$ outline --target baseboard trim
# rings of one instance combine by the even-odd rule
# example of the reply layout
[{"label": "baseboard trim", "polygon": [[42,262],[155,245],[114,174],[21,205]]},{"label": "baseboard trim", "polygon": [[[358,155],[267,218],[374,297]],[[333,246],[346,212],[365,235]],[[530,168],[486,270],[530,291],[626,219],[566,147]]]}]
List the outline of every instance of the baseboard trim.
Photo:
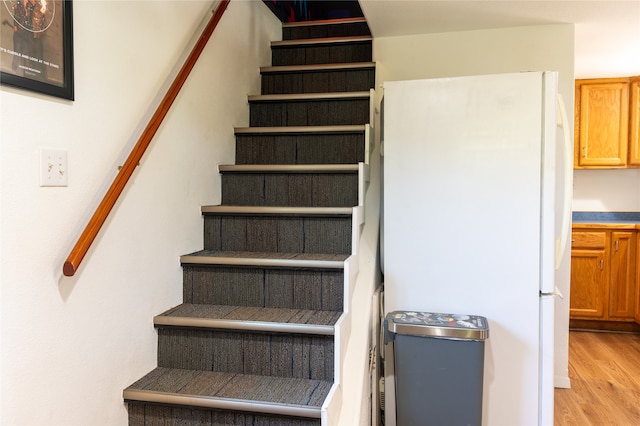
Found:
[{"label": "baseboard trim", "polygon": [[584,320],[570,319],[569,325],[569,329],[576,331],[582,330],[587,331],[602,331],[621,332],[640,333],[640,324],[630,321],[611,321],[589,320]]},{"label": "baseboard trim", "polygon": [[571,387],[570,378],[567,376],[555,376],[554,379],[554,386],[555,388],[559,388],[570,389]]}]

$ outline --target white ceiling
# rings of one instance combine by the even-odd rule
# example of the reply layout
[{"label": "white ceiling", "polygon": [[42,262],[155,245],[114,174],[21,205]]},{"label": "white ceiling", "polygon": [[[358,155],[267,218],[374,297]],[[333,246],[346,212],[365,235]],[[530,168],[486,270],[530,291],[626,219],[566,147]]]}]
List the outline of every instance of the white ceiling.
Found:
[{"label": "white ceiling", "polygon": [[575,72],[576,78],[640,75],[640,0],[546,0],[540,1],[516,0],[489,1],[485,0],[359,0],[374,37],[378,37],[503,28],[521,26],[567,23],[575,23]]}]

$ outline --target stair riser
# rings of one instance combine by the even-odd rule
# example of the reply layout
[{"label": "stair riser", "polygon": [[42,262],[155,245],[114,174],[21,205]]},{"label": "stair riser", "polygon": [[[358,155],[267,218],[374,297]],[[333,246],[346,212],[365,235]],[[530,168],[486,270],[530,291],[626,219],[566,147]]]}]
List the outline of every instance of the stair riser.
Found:
[{"label": "stair riser", "polygon": [[366,35],[370,35],[370,31],[366,22],[358,22],[360,23],[342,24],[309,26],[291,27],[287,27],[283,28],[283,40],[289,40],[334,37],[340,37]]},{"label": "stair riser", "polygon": [[250,174],[222,174],[222,205],[255,206],[346,207],[352,207],[358,205],[358,175],[354,173],[348,174]]},{"label": "stair riser", "polygon": [[280,47],[272,49],[272,66],[299,65],[307,65],[337,63],[362,62],[372,62],[372,41],[367,41],[341,45],[311,46],[294,46]]},{"label": "stair riser", "polygon": [[370,107],[368,98],[363,99],[320,101],[276,102],[262,103],[251,103],[250,108],[250,126],[254,127],[269,126],[315,126],[338,125],[350,125],[365,124],[369,122]]},{"label": "stair riser", "polygon": [[243,425],[278,426],[319,426],[321,423],[319,419],[295,418],[280,416],[272,416],[238,412],[200,409],[172,406],[166,406],[128,402],[129,426],[136,426],[181,425],[216,426]]},{"label": "stair riser", "polygon": [[342,92],[367,91],[374,87],[375,79],[375,71],[368,68],[366,69],[319,71],[313,71],[296,73],[292,72],[286,73],[266,73],[262,74],[262,94],[309,93],[323,93]]},{"label": "stair riser", "polygon": [[364,133],[346,133],[342,134],[273,135],[236,135],[236,164],[354,164],[364,161]]},{"label": "stair riser", "polygon": [[350,100],[328,101],[251,103],[250,123],[251,127],[272,126],[318,126],[364,124],[369,123],[369,99],[352,99]]},{"label": "stair riser", "polygon": [[352,217],[267,217],[222,215],[206,214],[204,218],[204,250],[248,251],[290,253],[324,253],[347,254],[351,253],[351,235]]},{"label": "stair riser", "polygon": [[339,311],[343,310],[344,271],[340,270],[301,270],[261,268],[236,268],[208,266],[183,265],[184,284],[183,289],[184,303],[239,306]]},{"label": "stair riser", "polygon": [[334,344],[334,336],[318,336],[246,332],[233,332],[213,330],[186,329],[173,327],[159,327],[158,332],[158,367],[234,373],[321,380],[333,380],[334,360],[333,352]]}]

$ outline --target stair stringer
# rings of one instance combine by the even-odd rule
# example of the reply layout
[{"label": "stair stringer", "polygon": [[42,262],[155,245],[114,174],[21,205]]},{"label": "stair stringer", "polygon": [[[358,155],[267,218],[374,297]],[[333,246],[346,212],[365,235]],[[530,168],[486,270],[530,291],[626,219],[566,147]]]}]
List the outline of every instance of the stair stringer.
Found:
[{"label": "stair stringer", "polygon": [[321,419],[323,425],[333,425],[338,424],[338,420],[342,409],[343,395],[342,388],[344,368],[343,367],[346,356],[346,351],[351,333],[352,318],[350,306],[351,294],[352,289],[357,277],[359,260],[357,254],[353,254],[344,261],[345,290],[344,299],[344,312],[334,326],[334,383],[321,409]]},{"label": "stair stringer", "polygon": [[[354,207],[353,217],[352,254],[345,262],[344,313],[336,325],[335,340],[336,347],[335,354],[336,358],[335,383],[322,408],[321,420],[323,425],[335,425],[340,424],[343,413],[343,405],[345,378],[344,362],[346,358],[352,330],[352,326],[354,293],[357,285],[367,285],[368,275],[376,275],[367,269],[363,277],[359,275],[361,263],[375,269],[378,258],[371,262],[361,258],[361,249],[360,244],[364,236],[366,216],[365,214],[366,198],[371,182],[370,168],[377,166],[370,163],[371,155],[375,148],[376,137],[374,129],[375,118],[379,113],[379,109],[372,100],[371,105],[371,117],[370,124],[365,124],[365,156],[364,161],[359,163],[358,200],[358,206]],[[380,223],[375,214],[369,219],[377,219],[372,223],[368,224],[377,228],[376,221]],[[376,99],[377,92],[371,88],[371,100]],[[372,201],[376,201],[374,196]]]},{"label": "stair stringer", "polygon": [[[376,92],[374,89],[370,89],[370,109],[369,114],[370,116],[369,121],[366,125],[365,130],[365,142],[364,163],[369,166],[371,158],[371,153],[375,147],[375,139],[374,122],[377,111],[375,104],[376,96]],[[367,181],[369,180],[369,176],[367,173]]]},{"label": "stair stringer", "polygon": [[344,262],[344,312],[334,326],[334,340],[335,344],[334,357],[334,383],[321,409],[321,419],[322,425],[333,425],[338,424],[343,402],[342,384],[344,380],[344,364],[352,327],[351,305],[353,298],[353,293],[359,270],[359,244],[361,237],[361,232],[364,221],[364,184],[363,171],[367,168],[364,163],[360,163],[360,176],[359,180],[362,184],[359,191],[359,206],[353,207],[352,246],[352,253]]}]

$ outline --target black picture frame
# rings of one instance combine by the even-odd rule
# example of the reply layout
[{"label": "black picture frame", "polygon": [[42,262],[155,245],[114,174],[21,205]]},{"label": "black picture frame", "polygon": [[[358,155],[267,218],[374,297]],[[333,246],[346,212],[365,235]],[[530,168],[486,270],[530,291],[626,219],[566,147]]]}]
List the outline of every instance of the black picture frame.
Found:
[{"label": "black picture frame", "polygon": [[6,85],[69,100],[74,100],[73,24],[72,0],[0,0],[0,20],[2,35],[0,39],[0,84]]}]

